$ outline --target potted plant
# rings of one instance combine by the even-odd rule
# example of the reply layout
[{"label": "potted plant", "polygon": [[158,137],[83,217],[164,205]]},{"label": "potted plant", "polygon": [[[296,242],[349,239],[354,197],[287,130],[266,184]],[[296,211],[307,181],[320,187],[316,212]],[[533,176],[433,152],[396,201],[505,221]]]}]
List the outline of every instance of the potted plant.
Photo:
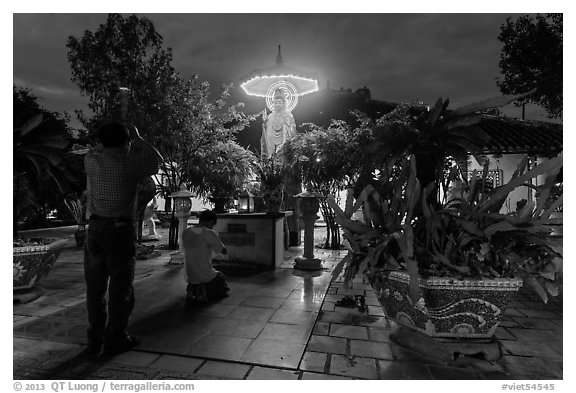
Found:
[{"label": "potted plant", "polygon": [[[401,108],[405,114],[394,113],[379,124],[381,135],[402,134],[411,142],[402,145],[399,137],[384,148],[386,152],[372,168],[372,180],[359,192],[349,192],[345,210],[340,209],[333,198],[328,198],[352,251],[334,272],[338,275],[344,267],[347,283],[359,272],[366,272],[388,316],[409,331],[425,334],[427,345],[422,345],[422,336],[408,335],[406,329],[398,329],[392,337],[402,344],[416,349],[429,348],[428,354],[445,359],[457,353],[483,353],[488,360],[496,360],[501,354],[492,336],[501,316],[514,292],[524,285],[533,289],[546,301],[548,296],[557,294],[554,282],[562,266],[561,256],[549,245],[549,218],[554,209],[562,203],[561,196],[546,208],[551,188],[562,166],[562,154],[526,172],[522,162],[509,183],[491,190],[481,189],[478,185],[486,184],[487,166],[479,178],[474,174],[470,182],[460,176],[461,188],[452,199],[446,200],[448,186],[460,171],[455,165],[448,174],[444,171],[449,143],[455,146],[454,130],[464,135],[462,127],[475,123],[481,117],[475,112],[495,103],[489,101],[449,113],[441,99],[435,108]],[[538,175],[546,175],[547,181],[540,188],[538,204],[530,203],[516,215],[501,214],[500,209],[509,193]],[[443,352],[447,345],[437,345],[439,340],[449,340],[454,346]],[[358,210],[362,211],[362,220],[353,216]],[[495,295],[502,288],[502,296]],[[380,146],[376,141],[371,146]]]},{"label": "potted plant", "polygon": [[64,200],[64,204],[70,213],[74,218],[77,224],[77,230],[74,235],[77,247],[82,247],[84,244],[86,236],[85,225],[86,227],[86,219],[85,215],[86,209],[86,197],[84,193],[80,198],[75,195],[71,195],[67,196]]},{"label": "potted plant", "polygon": [[252,175],[252,167],[255,157],[251,152],[232,140],[229,141],[217,143],[213,148],[205,152],[202,156],[188,173],[190,173],[192,191],[214,204],[214,210],[219,213],[225,212],[227,205],[231,204],[232,200],[246,180]]},{"label": "potted plant", "polygon": [[283,201],[285,168],[283,157],[279,155],[276,152],[269,156],[262,155],[256,163],[256,171],[260,179],[260,190],[267,212],[277,212],[281,210]]},{"label": "potted plant", "polygon": [[68,144],[65,135],[66,128],[61,118],[40,108],[36,102],[36,97],[31,96],[27,90],[14,87],[14,117],[13,140],[14,161],[13,170],[14,219],[13,226],[13,280],[14,300],[29,302],[41,295],[41,291],[36,291],[33,297],[29,293],[44,276],[49,272],[67,241],[66,239],[43,239],[39,238],[27,239],[21,237],[17,229],[18,220],[25,217],[39,205],[38,187],[41,178],[59,187],[65,179],[64,164],[63,158]]}]

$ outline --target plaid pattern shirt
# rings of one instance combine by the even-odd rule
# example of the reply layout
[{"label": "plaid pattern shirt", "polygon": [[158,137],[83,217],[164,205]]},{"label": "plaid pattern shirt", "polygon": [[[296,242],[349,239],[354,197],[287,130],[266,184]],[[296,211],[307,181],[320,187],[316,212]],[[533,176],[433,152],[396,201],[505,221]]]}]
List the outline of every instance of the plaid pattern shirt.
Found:
[{"label": "plaid pattern shirt", "polygon": [[106,150],[98,151],[91,149],[87,154],[84,160],[88,183],[88,208],[89,214],[104,217],[135,217],[138,181],[158,172],[158,159],[145,148],[134,144],[129,153],[119,153]]}]

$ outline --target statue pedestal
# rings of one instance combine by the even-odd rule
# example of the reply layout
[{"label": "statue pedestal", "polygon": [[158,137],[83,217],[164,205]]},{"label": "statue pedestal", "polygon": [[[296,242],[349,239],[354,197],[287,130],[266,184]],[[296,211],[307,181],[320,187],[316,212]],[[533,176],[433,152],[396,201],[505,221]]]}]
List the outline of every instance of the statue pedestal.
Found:
[{"label": "statue pedestal", "polygon": [[316,213],[317,213],[319,209],[318,194],[310,192],[300,193],[296,198],[299,202],[300,218],[304,224],[304,252],[302,257],[296,257],[294,267],[296,269],[307,270],[309,271],[322,269],[322,261],[319,259],[314,257],[314,223],[319,218]]},{"label": "statue pedestal", "polygon": [[294,268],[296,269],[303,270],[309,270],[311,271],[318,270],[322,269],[322,260],[317,258],[296,257],[295,260]]}]

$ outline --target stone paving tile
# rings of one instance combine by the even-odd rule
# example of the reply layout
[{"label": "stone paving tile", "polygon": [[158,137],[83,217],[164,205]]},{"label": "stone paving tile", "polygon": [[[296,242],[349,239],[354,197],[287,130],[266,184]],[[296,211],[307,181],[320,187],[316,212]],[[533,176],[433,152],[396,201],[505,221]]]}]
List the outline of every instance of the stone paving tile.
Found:
[{"label": "stone paving tile", "polygon": [[345,338],[325,336],[312,335],[310,341],[308,342],[307,349],[309,351],[329,353],[340,354],[347,354],[347,343]]},{"label": "stone paving tile", "polygon": [[221,359],[225,360],[238,361],[253,341],[251,339],[236,337],[212,335],[207,335],[189,349],[185,354],[197,357],[205,357],[211,359]]},{"label": "stone paving tile", "polygon": [[146,367],[156,361],[161,355],[157,354],[142,352],[133,350],[123,353],[119,354],[115,356],[111,359],[112,362],[126,365]]},{"label": "stone paving tile", "polygon": [[378,374],[375,359],[341,355],[336,354],[331,356],[330,373],[340,375],[365,379],[378,379]]},{"label": "stone paving tile", "polygon": [[85,379],[126,380],[147,380],[154,379],[158,372],[158,370],[138,367],[129,367],[117,364],[106,364],[89,374]]},{"label": "stone paving tile", "polygon": [[430,373],[431,373],[433,378],[437,380],[470,380],[479,379],[479,376],[471,370],[464,368],[451,367],[441,366],[429,366]]},{"label": "stone paving tile", "polygon": [[370,306],[370,305],[366,308],[368,308],[368,314],[371,315],[381,316],[385,316],[385,314],[383,310],[381,305],[374,306]]},{"label": "stone paving tile", "polygon": [[195,312],[196,315],[203,315],[222,318],[226,317],[232,313],[237,307],[236,305],[226,304],[221,304],[217,303],[215,304],[211,304],[207,307],[197,309]]},{"label": "stone paving tile", "polygon": [[279,323],[299,325],[304,325],[313,324],[317,318],[317,313],[312,311],[292,310],[285,310],[280,309],[276,310],[268,321],[274,323]]},{"label": "stone paving tile", "polygon": [[373,341],[384,342],[390,342],[390,337],[389,337],[391,329],[387,328],[373,328],[369,327],[368,330],[369,340]]},{"label": "stone paving tile", "polygon": [[548,330],[552,329],[556,329],[556,324],[546,319],[542,319],[523,317],[514,317],[514,320],[519,323],[522,327],[529,328]]},{"label": "stone paving tile", "polygon": [[288,299],[280,306],[279,310],[303,311],[317,311],[322,307],[322,302],[311,302],[302,300]]},{"label": "stone paving tile", "polygon": [[427,366],[419,362],[398,361],[382,360],[377,360],[379,371],[379,379],[388,380],[428,380],[433,378]]},{"label": "stone paving tile", "polygon": [[282,367],[296,369],[304,352],[306,345],[286,342],[261,338],[256,338],[250,345],[240,359],[242,361],[262,365],[277,367]]},{"label": "stone paving tile", "polygon": [[306,344],[310,335],[313,325],[294,325],[284,324],[268,323],[260,333],[258,337],[263,339],[267,339],[280,341],[299,344]]},{"label": "stone paving tile", "polygon": [[519,340],[526,341],[539,341],[546,340],[547,342],[561,339],[554,330],[545,330],[525,328],[506,328],[506,330]]},{"label": "stone paving tile", "polygon": [[324,302],[321,307],[321,310],[324,311],[328,311],[332,312],[336,310],[336,306],[334,302],[330,301],[324,301]]},{"label": "stone paving tile", "polygon": [[250,338],[252,339],[257,337],[267,324],[267,322],[263,320],[247,320],[231,319],[227,318],[222,320],[222,324],[214,331],[219,335],[238,337]]},{"label": "stone paving tile", "polygon": [[291,371],[278,369],[274,369],[257,366],[254,366],[248,375],[246,380],[297,380],[299,376],[299,372],[295,371]]},{"label": "stone paving tile", "polygon": [[182,356],[166,355],[162,355],[149,366],[150,368],[154,368],[166,370],[186,372],[187,373],[194,373],[204,361],[203,359]]},{"label": "stone paving tile", "polygon": [[495,333],[495,336],[500,340],[516,340],[517,338],[513,335],[505,328],[501,327],[498,327]]},{"label": "stone paving tile", "polygon": [[257,320],[264,321],[268,321],[273,314],[274,314],[276,310],[267,308],[257,307],[239,306],[227,316],[233,319]]},{"label": "stone paving tile", "polygon": [[358,326],[344,325],[336,323],[332,323],[330,327],[330,331],[329,335],[331,336],[348,338],[353,339],[368,340],[368,328],[363,326]]},{"label": "stone paving tile", "polygon": [[309,372],[303,372],[302,375],[301,379],[304,380],[351,380],[354,378],[348,378],[343,376],[339,376],[330,374],[317,373]]},{"label": "stone paving tile", "polygon": [[508,355],[503,357],[504,364],[507,370],[510,370],[509,375],[511,372],[515,376],[532,376],[528,379],[548,378],[562,378],[562,370],[558,363],[542,358],[515,356]]},{"label": "stone paving tile", "polygon": [[204,333],[196,333],[190,332],[185,335],[179,334],[171,334],[170,329],[165,332],[152,335],[146,335],[142,337],[142,340],[138,348],[140,350],[160,352],[171,354],[180,354],[182,355],[186,353],[203,338],[208,334]]},{"label": "stone paving tile", "polygon": [[244,379],[250,368],[249,365],[209,360],[204,363],[197,371],[198,374],[203,374],[216,376],[225,378],[234,379]]},{"label": "stone paving tile", "polygon": [[301,361],[299,369],[302,370],[318,372],[324,372],[326,368],[326,363],[329,355],[325,353],[317,352],[306,351]]},{"label": "stone paving tile", "polygon": [[276,309],[279,308],[286,299],[285,297],[280,297],[258,296],[247,297],[241,304],[243,306],[260,307]]},{"label": "stone paving tile", "polygon": [[315,325],[312,334],[317,335],[328,335],[329,333],[330,327],[330,323],[318,321]]},{"label": "stone paving tile", "polygon": [[392,351],[390,345],[387,343],[374,342],[370,341],[350,340],[350,354],[354,356],[370,357],[380,359],[394,360]]},{"label": "stone paving tile", "polygon": [[528,346],[526,342],[516,341],[510,341],[506,340],[501,342],[502,346],[507,352],[511,354],[520,356],[545,357],[562,360],[562,354],[549,347],[548,343],[542,342],[531,342]]}]

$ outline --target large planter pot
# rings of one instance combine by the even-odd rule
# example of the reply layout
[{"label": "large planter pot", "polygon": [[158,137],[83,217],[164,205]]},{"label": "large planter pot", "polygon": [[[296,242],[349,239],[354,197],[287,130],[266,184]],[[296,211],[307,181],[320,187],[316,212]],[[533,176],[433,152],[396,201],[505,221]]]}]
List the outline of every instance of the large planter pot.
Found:
[{"label": "large planter pot", "polygon": [[18,247],[13,248],[13,291],[31,289],[39,282],[41,278],[47,275],[52,268],[67,241],[66,239],[60,239],[45,245]]},{"label": "large planter pot", "polygon": [[261,189],[262,196],[264,200],[265,207],[267,212],[278,212],[281,210],[283,199],[283,188],[282,184],[272,185],[262,184]]},{"label": "large planter pot", "polygon": [[419,284],[424,304],[413,305],[409,295],[409,276],[406,272],[398,271],[380,272],[373,284],[376,294],[388,317],[400,325],[434,338],[477,339],[491,339],[507,306],[522,285],[522,279],[458,280],[440,277],[420,278]]}]

